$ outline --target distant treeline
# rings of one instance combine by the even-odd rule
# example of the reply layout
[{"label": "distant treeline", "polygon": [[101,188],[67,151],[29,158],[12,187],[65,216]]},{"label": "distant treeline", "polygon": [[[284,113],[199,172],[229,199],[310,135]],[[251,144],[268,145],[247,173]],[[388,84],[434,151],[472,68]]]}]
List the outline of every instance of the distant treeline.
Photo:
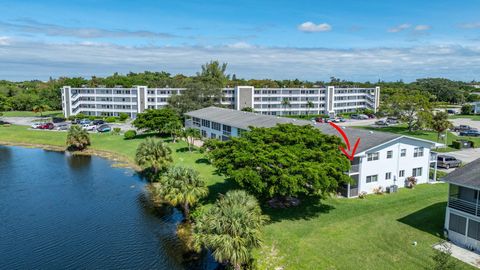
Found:
[{"label": "distant treeline", "polygon": [[[165,72],[154,72],[146,71],[141,73],[129,73],[125,75],[116,73],[107,77],[99,77],[93,76],[88,79],[79,77],[51,79],[46,82],[36,81],[13,82],[4,80],[0,82],[0,110],[24,110],[28,111],[39,105],[46,105],[55,110],[61,108],[61,94],[59,89],[64,85],[75,87],[87,86],[92,87],[103,85],[110,87],[121,85],[125,87],[130,87],[134,85],[146,85],[150,87],[192,87],[199,75],[187,76],[180,74],[175,75]],[[330,85],[341,86],[371,87],[380,85],[383,99],[398,91],[407,91],[418,90],[428,96],[431,101],[458,104],[479,100],[480,96],[472,93],[476,90],[472,85],[476,82],[454,81],[442,78],[431,78],[419,79],[414,82],[406,83],[401,81],[393,82],[357,82],[341,80],[333,77],[328,81],[304,81],[300,80],[240,79],[234,74],[226,76],[226,80],[222,80],[223,86],[249,85],[260,88],[265,87],[317,87]]]}]

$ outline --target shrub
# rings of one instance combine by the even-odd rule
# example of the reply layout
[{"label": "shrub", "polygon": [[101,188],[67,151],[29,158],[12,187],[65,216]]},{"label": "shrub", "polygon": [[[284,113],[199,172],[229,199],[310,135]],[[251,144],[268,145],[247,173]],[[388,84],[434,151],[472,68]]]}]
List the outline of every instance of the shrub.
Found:
[{"label": "shrub", "polygon": [[409,178],[408,176],[406,180],[407,182],[407,187],[412,188],[414,188],[417,183],[417,179],[415,177],[411,176]]},{"label": "shrub", "polygon": [[125,132],[124,135],[125,139],[131,139],[135,138],[137,134],[135,130],[129,130]]},{"label": "shrub", "polygon": [[78,119],[82,119],[86,118],[86,115],[82,113],[80,113],[76,115],[75,118]]},{"label": "shrub", "polygon": [[111,123],[115,122],[116,121],[116,117],[110,116],[111,117],[107,117],[105,120],[106,122]]},{"label": "shrub", "polygon": [[94,116],[89,116],[88,119],[91,121],[93,121],[97,118]]},{"label": "shrub", "polygon": [[366,198],[367,194],[365,191],[363,191],[359,193],[358,197],[361,199],[362,199]]},{"label": "shrub", "polygon": [[383,187],[381,186],[378,187],[373,189],[373,192],[378,195],[382,195],[383,193]]},{"label": "shrub", "polygon": [[461,149],[461,143],[458,141],[453,141],[452,143],[452,147],[457,149]]},{"label": "shrub", "polygon": [[129,118],[128,114],[124,113],[120,113],[119,116],[119,120],[124,121]]},{"label": "shrub", "polygon": [[115,127],[117,128],[113,128],[113,134],[118,135],[120,133],[121,129],[122,128]]},{"label": "shrub", "polygon": [[76,119],[76,116],[72,115],[68,117],[68,120],[72,121]]},{"label": "shrub", "polygon": [[469,104],[466,104],[461,107],[461,114],[466,115],[472,114],[473,112],[473,105]]}]

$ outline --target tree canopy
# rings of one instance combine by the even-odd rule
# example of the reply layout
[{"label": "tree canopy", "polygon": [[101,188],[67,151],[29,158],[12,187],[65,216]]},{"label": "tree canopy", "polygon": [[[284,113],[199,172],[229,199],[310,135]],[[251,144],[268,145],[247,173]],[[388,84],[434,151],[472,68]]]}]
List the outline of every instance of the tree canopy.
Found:
[{"label": "tree canopy", "polygon": [[161,133],[170,133],[173,131],[168,127],[178,126],[179,122],[181,126],[180,118],[175,111],[169,108],[163,108],[161,109],[150,109],[138,114],[136,119],[132,123],[137,129],[142,129],[148,132],[151,131]]},{"label": "tree canopy", "polygon": [[243,133],[241,137],[234,137],[227,141],[210,140],[205,143],[209,157],[218,171],[230,177],[242,187],[255,194],[268,198],[278,196],[293,196],[301,194],[323,196],[336,191],[340,185],[351,180],[344,172],[348,171],[350,167],[350,162],[339,150],[339,146],[342,145],[341,139],[337,137],[323,134],[313,126],[297,126],[290,124],[282,124],[272,128],[253,128],[248,132]]}]

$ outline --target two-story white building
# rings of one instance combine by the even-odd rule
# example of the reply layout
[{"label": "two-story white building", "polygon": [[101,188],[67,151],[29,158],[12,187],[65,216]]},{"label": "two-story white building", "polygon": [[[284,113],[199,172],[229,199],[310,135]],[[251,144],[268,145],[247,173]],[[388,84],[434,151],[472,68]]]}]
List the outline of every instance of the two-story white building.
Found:
[{"label": "two-story white building", "polygon": [[[394,185],[400,187],[405,186],[407,177],[414,176],[418,183],[427,183],[429,179],[429,171],[432,164],[436,171],[436,153],[430,152],[432,148],[440,145],[434,142],[396,134],[343,127],[351,143],[360,138],[360,142],[353,160],[351,169],[348,173],[354,180],[339,191],[346,197],[356,197],[361,192],[371,193],[380,186],[383,190]],[[289,118],[272,116],[214,107],[206,108],[186,113],[186,126],[200,129],[203,138],[214,138],[226,140],[231,136],[241,136],[242,132],[248,131],[252,127],[273,127],[279,124],[291,123],[297,125],[313,125],[323,133],[331,135],[340,136],[337,130],[327,124]]]},{"label": "two-story white building", "polygon": [[449,184],[449,188],[448,201],[446,209],[445,222],[445,231],[447,234],[447,238],[456,244],[473,250],[480,251],[480,200],[479,196],[480,192],[480,158],[460,168],[457,169],[441,179]]}]

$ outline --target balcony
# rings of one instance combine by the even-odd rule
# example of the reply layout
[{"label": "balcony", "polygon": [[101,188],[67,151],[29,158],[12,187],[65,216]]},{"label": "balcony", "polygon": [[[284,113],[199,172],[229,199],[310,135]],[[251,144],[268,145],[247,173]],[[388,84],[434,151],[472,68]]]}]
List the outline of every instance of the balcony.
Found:
[{"label": "balcony", "polygon": [[349,171],[349,174],[354,174],[359,173],[360,165],[358,164],[354,164],[356,165],[351,165],[351,167]]},{"label": "balcony", "polygon": [[475,203],[465,200],[450,196],[449,199],[448,203],[448,207],[473,215],[478,216],[480,216],[479,209],[479,205]]}]

